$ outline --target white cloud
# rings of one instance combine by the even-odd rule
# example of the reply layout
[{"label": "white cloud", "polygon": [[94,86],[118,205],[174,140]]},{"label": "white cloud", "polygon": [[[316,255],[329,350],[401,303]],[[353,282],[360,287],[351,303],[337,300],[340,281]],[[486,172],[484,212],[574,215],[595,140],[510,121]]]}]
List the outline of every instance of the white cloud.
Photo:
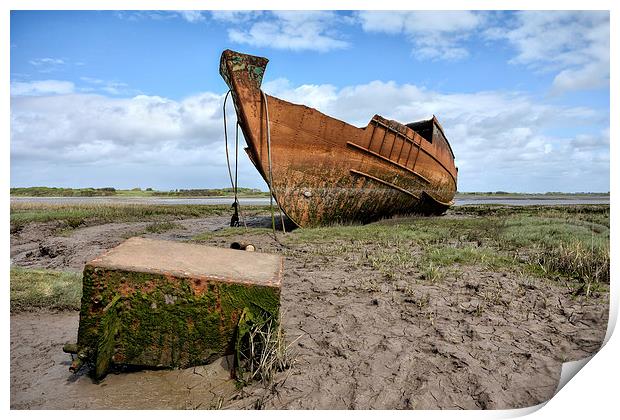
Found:
[{"label": "white cloud", "polygon": [[357,15],[363,29],[368,32],[381,32],[394,35],[403,34],[414,44],[413,56],[420,59],[460,60],[466,57],[470,54],[463,44],[473,31],[484,23],[484,15],[478,12],[464,11],[361,11]]},{"label": "white cloud", "polygon": [[580,67],[575,67],[563,70],[555,76],[552,85],[552,93],[561,93],[569,91],[586,90],[606,87],[609,82],[609,62],[601,61],[586,64]]},{"label": "white cloud", "polygon": [[204,12],[196,10],[183,10],[185,11],[180,11],[176,12],[180,15],[180,17],[189,22],[192,23],[200,22],[205,20],[205,17]]},{"label": "white cloud", "polygon": [[227,11],[223,10],[218,10],[214,11],[211,11],[211,16],[214,20],[222,22],[233,23],[243,23],[259,17],[265,12],[261,11],[247,11],[231,10]]},{"label": "white cloud", "polygon": [[212,16],[217,19],[228,22],[243,23],[227,31],[230,41],[242,44],[246,44],[258,47],[267,47],[297,51],[304,50],[311,50],[323,52],[349,47],[349,43],[338,36],[336,27],[343,21],[336,13],[329,11],[274,11],[260,15],[262,20],[253,19],[259,15],[246,13],[228,14],[217,13]]},{"label": "white cloud", "polygon": [[89,77],[83,77],[79,78],[89,86],[83,86],[79,88],[79,91],[84,92],[102,92],[113,95],[135,95],[141,93],[141,92],[135,89],[131,89],[128,84],[122,82],[105,80]]},{"label": "white cloud", "polygon": [[61,65],[65,63],[64,60],[56,58],[38,58],[36,59],[30,60],[29,63],[35,66],[54,65]]},{"label": "white cloud", "polygon": [[11,105],[11,156],[19,161],[46,161],[89,164],[140,162],[151,164],[161,163],[173,166],[202,162],[213,162],[213,143],[221,141],[221,110],[222,96],[209,93],[205,93],[177,101],[155,96],[140,95],[130,99],[116,99],[95,95],[75,94],[59,96],[33,97],[13,97]]},{"label": "white cloud", "polygon": [[[608,123],[597,111],[588,108],[548,105],[523,93],[490,91],[467,94],[445,94],[413,85],[379,81],[337,89],[330,85],[305,85],[293,87],[285,80],[280,79],[265,86],[265,90],[271,94],[293,102],[317,107],[322,112],[361,127],[365,127],[375,113],[405,123],[428,118],[435,113],[443,125],[455,153],[460,172],[459,186],[463,191],[496,190],[531,191],[563,190],[568,191],[609,190],[609,131],[600,127]],[[591,134],[566,137],[546,134],[565,127],[586,128]]]},{"label": "white cloud", "polygon": [[130,21],[150,20],[163,21],[180,18],[188,22],[193,23],[201,22],[206,20],[206,16],[205,12],[198,10],[161,11],[153,10],[135,10],[133,11],[117,11],[114,13],[117,18]]},{"label": "white cloud", "polygon": [[39,80],[41,81],[19,82],[17,81],[11,82],[11,96],[41,95],[56,94],[68,94],[74,92],[75,88],[74,83],[68,81],[50,80]]},{"label": "white cloud", "polygon": [[571,146],[578,152],[582,152],[591,151],[600,152],[600,148],[602,147],[606,149],[609,148],[610,134],[609,128],[607,128],[594,135],[592,134],[580,134],[576,136],[571,142]]},{"label": "white cloud", "polygon": [[133,11],[129,10],[123,11],[119,10],[114,12],[114,15],[118,18],[124,20],[133,21],[137,21],[146,19],[157,20],[165,20],[181,16],[176,12],[161,11],[147,10],[135,10]]},{"label": "white cloud", "polygon": [[411,54],[418,59],[460,60],[469,56],[467,41],[474,36],[482,35],[485,39],[493,41],[504,40],[514,47],[517,53],[509,62],[516,65],[524,65],[535,71],[556,72],[551,88],[551,93],[558,94],[569,91],[602,88],[609,84],[609,62],[610,41],[609,13],[605,11],[523,11],[508,15],[485,12],[457,11],[361,11],[355,15],[364,31],[404,36],[415,46]]},{"label": "white cloud", "polygon": [[105,82],[104,80],[96,78],[89,77],[83,76],[85,77],[80,77],[81,80],[88,83],[93,84],[98,84],[96,85],[104,84]]},{"label": "white cloud", "polygon": [[283,78],[279,78],[263,84],[262,89],[267,93],[281,98],[294,103],[303,104],[307,106],[319,109],[327,109],[337,98],[337,90],[335,86],[327,84],[321,85],[303,85],[293,88],[288,80]]},{"label": "white cloud", "polygon": [[36,68],[37,72],[42,73],[49,73],[60,70],[67,64],[63,59],[57,58],[47,57],[42,58],[36,58],[28,61],[30,64]]},{"label": "white cloud", "polygon": [[610,38],[609,13],[604,11],[518,11],[513,18],[487,30],[485,35],[490,39],[505,39],[516,49],[517,55],[510,61],[515,64],[525,65],[537,71],[549,71],[558,72],[553,81],[552,93],[560,93],[573,90],[591,89],[607,86],[609,82]]},{"label": "white cloud", "polygon": [[[223,95],[206,92],[177,101],[155,96],[138,96],[131,98],[111,98],[99,95],[75,94],[59,96],[11,97],[11,181],[15,185],[114,186],[118,187],[147,186],[159,188],[228,186],[223,139],[222,110]],[[262,181],[249,161],[245,153],[241,152],[239,177],[241,184],[264,188]]]},{"label": "white cloud", "polygon": [[[443,124],[456,156],[459,169],[459,186],[463,191],[486,190],[540,191],[553,190],[609,190],[609,140],[608,121],[597,111],[589,108],[548,105],[523,93],[491,91],[463,94],[447,94],[408,84],[378,81],[340,88],[330,85],[293,85],[285,79],[278,79],[264,84],[265,91],[287,100],[312,106],[327,114],[361,127],[365,126],[375,113],[406,123],[436,115]],[[126,179],[134,185],[152,185],[156,168],[168,168],[168,173],[186,183],[176,186],[200,185],[221,186],[227,184],[223,144],[222,109],[223,95],[206,92],[178,101],[156,96],[139,96],[124,99],[82,94],[55,96],[20,96],[11,98],[11,143],[12,173],[27,177],[43,168],[59,167],[53,177],[48,173],[40,183],[47,183],[79,164],[81,174],[98,173],[108,168],[99,185],[110,184],[110,179]],[[265,187],[255,169],[242,152],[240,173],[243,185]],[[567,127],[577,135],[549,134],[556,132],[565,132]],[[197,172],[204,178],[196,181]],[[232,124],[234,111],[229,110]]]}]

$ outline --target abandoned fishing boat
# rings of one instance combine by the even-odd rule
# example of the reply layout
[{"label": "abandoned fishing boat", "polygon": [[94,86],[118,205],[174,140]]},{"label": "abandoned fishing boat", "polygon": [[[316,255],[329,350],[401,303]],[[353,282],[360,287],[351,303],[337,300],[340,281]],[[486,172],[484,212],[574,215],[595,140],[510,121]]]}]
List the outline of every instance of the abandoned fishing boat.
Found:
[{"label": "abandoned fishing boat", "polygon": [[375,115],[365,128],[358,128],[303,105],[294,104],[263,93],[261,83],[268,59],[227,50],[221,54],[220,73],[230,89],[239,123],[247,144],[246,152],[269,186],[275,200],[284,213],[301,228],[356,221],[364,223],[396,215],[419,214],[442,214],[452,205],[457,186],[457,169],[454,162],[454,155],[441,126],[434,116],[428,120],[404,124]]}]

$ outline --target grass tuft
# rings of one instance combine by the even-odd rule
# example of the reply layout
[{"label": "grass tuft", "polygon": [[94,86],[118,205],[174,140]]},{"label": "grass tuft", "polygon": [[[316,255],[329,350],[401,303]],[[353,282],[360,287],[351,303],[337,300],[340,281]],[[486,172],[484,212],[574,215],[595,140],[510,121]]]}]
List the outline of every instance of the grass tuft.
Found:
[{"label": "grass tuft", "polygon": [[610,284],[610,259],[609,248],[593,247],[587,247],[579,242],[561,243],[557,247],[544,249],[538,254],[537,263],[547,272],[553,272],[561,274],[582,285],[577,290],[587,296],[597,289],[601,283]]},{"label": "grass tuft", "polygon": [[209,231],[201,233],[191,238],[192,241],[203,242],[209,241],[214,238],[219,237],[229,237],[237,235],[257,235],[266,234],[270,235],[272,231],[271,228],[261,228],[251,227],[247,228],[237,227],[227,227],[213,231]]},{"label": "grass tuft", "polygon": [[[26,223],[59,221],[73,228],[86,224],[92,224],[131,221],[163,221],[196,217],[205,217],[217,215],[227,215],[231,214],[230,206],[206,205],[159,205],[116,203],[70,204],[26,203],[17,202],[10,205],[10,212],[11,232],[18,232]],[[264,212],[267,207],[259,206],[245,206],[244,211],[248,214],[253,214]]]},{"label": "grass tuft", "polygon": [[10,302],[11,312],[42,308],[63,310],[67,309],[76,310],[80,309],[80,302],[82,291],[82,273],[34,269],[12,268],[10,272]]},{"label": "grass tuft", "polygon": [[184,229],[183,225],[169,221],[159,221],[151,224],[146,227],[145,231],[149,233],[162,233],[170,230],[177,229]]},{"label": "grass tuft", "polygon": [[236,378],[241,387],[255,380],[260,380],[263,385],[270,385],[273,381],[276,373],[281,372],[292,367],[295,361],[290,349],[294,342],[286,345],[285,339],[279,315],[265,314],[259,317],[252,316],[245,311],[240,320],[239,335],[236,346]]},{"label": "grass tuft", "polygon": [[422,268],[421,274],[421,278],[431,283],[434,283],[442,279],[443,274],[440,268],[431,261],[428,265]]}]

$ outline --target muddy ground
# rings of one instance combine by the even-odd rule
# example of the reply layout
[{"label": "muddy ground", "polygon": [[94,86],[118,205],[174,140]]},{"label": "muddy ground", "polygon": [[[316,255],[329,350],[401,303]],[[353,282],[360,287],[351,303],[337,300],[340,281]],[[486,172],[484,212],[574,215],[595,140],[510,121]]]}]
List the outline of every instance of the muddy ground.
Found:
[{"label": "muddy ground", "polygon": [[[325,409],[504,409],[536,405],[552,397],[558,383],[562,362],[585,358],[598,350],[606,332],[609,299],[606,293],[592,297],[572,296],[564,285],[514,272],[494,272],[474,267],[461,267],[461,275],[444,282],[424,282],[416,271],[410,273],[412,280],[387,281],[358,254],[349,252],[335,256],[320,251],[315,244],[276,243],[268,234],[237,235],[210,239],[204,243],[227,247],[231,241],[243,238],[257,244],[260,251],[286,254],[282,299],[284,329],[297,363],[291,369],[278,375],[274,384],[267,388],[257,383],[236,391],[226,358],[208,366],[182,370],[149,371],[113,374],[96,384],[85,373],[69,374],[70,357],[62,352],[62,345],[77,339],[78,312],[24,312],[11,315],[11,409],[85,408],[260,408]],[[144,232],[149,223],[114,223],[80,228],[64,233],[53,223],[31,223],[11,236],[11,263],[16,266],[80,271],[86,262],[130,236],[138,235],[169,240],[188,240],[201,232],[217,230],[227,225],[227,216],[175,221],[181,226],[158,234]],[[269,226],[269,218],[250,219],[250,226]]]}]

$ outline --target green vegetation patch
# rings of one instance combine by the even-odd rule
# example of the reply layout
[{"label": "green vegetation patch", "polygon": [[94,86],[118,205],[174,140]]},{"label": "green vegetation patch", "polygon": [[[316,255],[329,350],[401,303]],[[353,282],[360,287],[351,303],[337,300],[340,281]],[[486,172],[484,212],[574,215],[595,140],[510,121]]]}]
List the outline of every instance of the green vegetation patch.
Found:
[{"label": "green vegetation patch", "polygon": [[362,253],[372,266],[389,278],[407,276],[417,269],[424,278],[441,279],[447,269],[464,265],[475,265],[494,270],[505,268],[522,268],[534,274],[552,278],[562,276],[586,285],[586,295],[600,283],[609,284],[609,205],[551,206],[510,206],[480,205],[453,208],[448,216],[397,218],[363,226],[355,225],[296,230],[286,239],[291,243],[317,243],[316,252],[322,254]]},{"label": "green vegetation patch", "polygon": [[12,312],[41,308],[52,309],[65,309],[78,310],[80,306],[80,300],[82,292],[82,273],[34,269],[12,268],[10,272],[10,304]]},{"label": "green vegetation patch", "polygon": [[[17,187],[10,189],[10,196],[37,197],[96,197],[100,196],[135,197],[225,197],[234,196],[234,192],[233,188],[191,189],[178,189],[170,191],[157,191],[149,187],[144,189],[137,187],[129,190],[117,189],[112,187],[96,188],[70,188],[48,187]],[[239,187],[237,191],[238,196],[245,197],[269,197],[269,193],[261,191],[260,189]]]},{"label": "green vegetation patch", "polygon": [[217,237],[229,237],[239,235],[255,235],[272,234],[272,228],[248,228],[232,227],[228,227],[212,231],[204,232],[195,236],[191,238],[192,241],[205,242]]},{"label": "green vegetation patch", "polygon": [[117,191],[114,187],[94,188],[81,188],[77,189],[69,188],[47,187],[19,187],[10,189],[10,196],[17,196],[42,197],[85,197],[108,196],[112,196],[116,195]]},{"label": "green vegetation patch", "polygon": [[176,223],[169,221],[158,221],[148,225],[144,230],[149,233],[162,233],[170,230],[177,229],[184,229],[184,227],[178,223]]},{"label": "green vegetation patch", "polygon": [[[154,196],[177,197],[229,197],[234,196],[234,188],[221,188],[219,189],[180,189],[172,191],[155,191],[151,194]],[[259,189],[238,187],[237,194],[240,197],[269,197],[269,192],[264,192]]]},{"label": "green vegetation patch", "polygon": [[589,222],[577,219],[563,218],[539,217],[528,215],[511,217],[504,222],[498,239],[505,241],[515,246],[524,247],[538,246],[553,247],[563,244],[574,242],[591,245],[598,248],[605,246],[609,243],[609,227],[601,224]]},{"label": "green vegetation patch", "polygon": [[[131,221],[155,221],[205,217],[217,215],[231,215],[230,205],[158,205],[115,203],[81,204],[16,203],[11,203],[10,213],[11,230],[14,231],[31,222],[43,222],[58,221],[64,223],[71,228],[86,224],[92,224]],[[266,208],[261,206],[244,206],[244,211],[248,214],[264,212]]]}]

